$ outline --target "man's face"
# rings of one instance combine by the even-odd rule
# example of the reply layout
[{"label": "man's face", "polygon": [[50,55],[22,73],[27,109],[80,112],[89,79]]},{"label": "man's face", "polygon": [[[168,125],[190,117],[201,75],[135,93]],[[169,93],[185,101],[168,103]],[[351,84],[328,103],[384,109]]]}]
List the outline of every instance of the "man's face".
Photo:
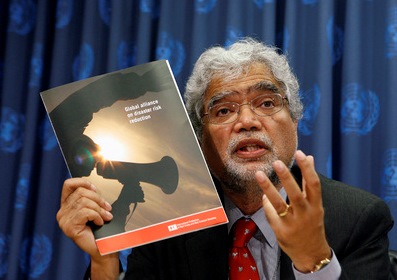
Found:
[{"label": "man's face", "polygon": [[[297,146],[297,121],[293,121],[286,105],[282,110],[270,116],[258,116],[251,110],[249,105],[240,107],[240,112],[236,121],[228,124],[212,124],[206,122],[203,126],[203,131],[201,145],[209,167],[213,174],[225,185],[231,188],[235,193],[244,192],[249,185],[257,186],[254,175],[257,170],[263,170],[270,178],[274,175],[272,164],[275,160],[279,159],[289,166],[292,162]],[[261,64],[253,64],[248,71],[236,79],[225,81],[220,77],[215,77],[210,83],[204,97],[204,112],[208,111],[209,104],[225,102],[235,102],[241,104],[245,104],[260,95],[273,92],[269,89],[255,87],[260,83],[270,85],[284,97],[284,93],[281,87],[267,67]]]}]

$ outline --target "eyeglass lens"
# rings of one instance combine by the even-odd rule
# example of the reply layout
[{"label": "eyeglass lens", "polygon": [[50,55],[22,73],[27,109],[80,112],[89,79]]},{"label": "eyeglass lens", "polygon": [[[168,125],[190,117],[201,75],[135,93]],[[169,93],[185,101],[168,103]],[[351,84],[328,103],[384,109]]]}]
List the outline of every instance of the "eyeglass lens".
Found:
[{"label": "eyeglass lens", "polygon": [[252,111],[259,116],[269,116],[274,114],[280,111],[283,107],[283,99],[281,95],[277,94],[267,94],[256,97],[247,103],[241,104],[234,102],[227,102],[216,104],[208,109],[208,122],[216,124],[221,124],[234,122],[237,118],[240,111],[240,107],[244,105],[249,105]]}]

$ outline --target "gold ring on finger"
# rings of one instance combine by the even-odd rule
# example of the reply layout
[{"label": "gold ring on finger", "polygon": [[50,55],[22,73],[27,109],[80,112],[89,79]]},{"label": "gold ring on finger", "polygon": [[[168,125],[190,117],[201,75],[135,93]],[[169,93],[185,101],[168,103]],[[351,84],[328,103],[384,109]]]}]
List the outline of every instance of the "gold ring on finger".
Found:
[{"label": "gold ring on finger", "polygon": [[282,217],[286,216],[288,213],[291,206],[288,204],[287,203],[286,208],[282,213],[279,213],[279,216]]}]

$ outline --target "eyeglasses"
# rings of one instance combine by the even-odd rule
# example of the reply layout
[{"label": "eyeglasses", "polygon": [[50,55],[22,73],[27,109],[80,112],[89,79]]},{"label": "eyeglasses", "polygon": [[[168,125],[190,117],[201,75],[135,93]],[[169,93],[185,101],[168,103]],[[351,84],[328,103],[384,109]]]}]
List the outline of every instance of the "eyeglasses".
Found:
[{"label": "eyeglasses", "polygon": [[241,104],[234,102],[226,102],[213,105],[208,108],[208,112],[203,114],[202,119],[201,119],[203,123],[220,124],[229,124],[236,121],[240,112],[240,107],[246,105],[250,105],[250,109],[258,116],[270,116],[277,113],[283,109],[284,105],[284,99],[288,101],[287,97],[283,97],[279,94],[264,94],[256,97],[249,102]]}]

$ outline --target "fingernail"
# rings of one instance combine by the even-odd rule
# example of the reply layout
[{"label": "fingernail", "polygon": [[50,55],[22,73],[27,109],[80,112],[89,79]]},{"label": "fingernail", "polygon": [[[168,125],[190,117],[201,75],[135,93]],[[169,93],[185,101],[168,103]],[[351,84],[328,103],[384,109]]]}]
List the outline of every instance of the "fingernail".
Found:
[{"label": "fingernail", "polygon": [[284,164],[279,160],[278,160],[274,162],[273,165],[274,168],[276,172],[280,172],[284,170]]},{"label": "fingernail", "polygon": [[267,198],[268,197],[264,194],[263,193],[262,200],[266,200]]},{"label": "fingernail", "polygon": [[301,150],[297,150],[295,156],[298,160],[303,160],[306,156]]},{"label": "fingernail", "polygon": [[111,212],[107,211],[106,212],[106,216],[111,219],[112,217],[113,219],[113,216]]},{"label": "fingernail", "polygon": [[263,183],[264,182],[266,178],[265,179],[265,175],[262,171],[258,171],[255,173],[256,177],[256,178],[259,183]]},{"label": "fingernail", "polygon": [[105,202],[105,208],[110,211],[112,208],[111,204],[106,201]]},{"label": "fingernail", "polygon": [[94,184],[91,184],[91,189],[95,191],[97,190],[97,189]]}]

